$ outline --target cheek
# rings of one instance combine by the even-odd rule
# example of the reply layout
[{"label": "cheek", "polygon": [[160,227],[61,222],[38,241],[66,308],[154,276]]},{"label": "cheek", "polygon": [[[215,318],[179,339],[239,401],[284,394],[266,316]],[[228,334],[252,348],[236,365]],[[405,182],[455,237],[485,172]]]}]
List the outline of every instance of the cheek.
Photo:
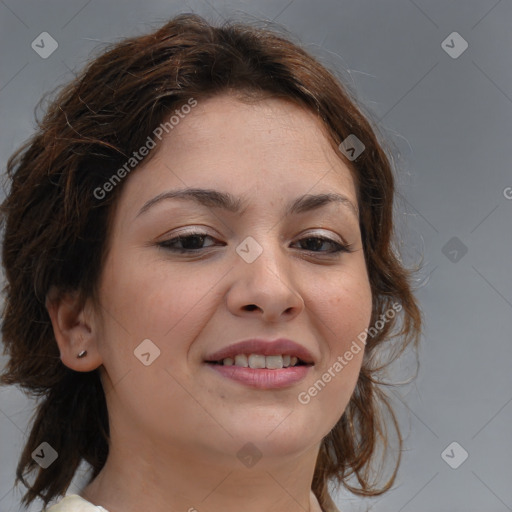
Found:
[{"label": "cheek", "polygon": [[334,339],[339,341],[335,345],[340,344],[343,348],[343,341],[347,341],[347,336],[356,336],[366,328],[371,320],[372,306],[372,293],[366,272],[358,269],[351,272],[347,270],[323,280],[312,283],[311,288],[314,292],[310,296],[310,308],[324,323],[330,334],[327,339]]},{"label": "cheek", "polygon": [[363,279],[350,286],[346,281],[343,287],[330,287],[316,297],[316,308],[313,313],[313,321],[321,336],[325,340],[321,363],[316,370],[309,388],[302,389],[298,398],[301,406],[309,410],[309,416],[318,429],[325,429],[324,436],[337,423],[343,414],[355,389],[363,359],[365,345],[357,338],[368,326],[371,319],[372,299],[369,283]]},{"label": "cheek", "polygon": [[157,347],[152,349],[159,354],[150,368],[167,368],[171,371],[177,371],[180,367],[181,362],[187,358],[190,344],[200,333],[218,305],[218,297],[219,275],[211,272],[192,272],[175,266],[172,273],[167,262],[160,260],[138,265],[133,257],[126,261],[118,260],[119,264],[110,266],[104,282],[102,301],[106,310],[106,329],[103,334],[103,347],[104,363],[113,380],[121,378],[128,370],[138,372],[146,369],[134,355],[143,341],[149,339]]},{"label": "cheek", "polygon": [[[103,363],[112,384],[117,387],[117,382],[123,382],[124,400],[128,403],[144,402],[146,407],[152,407],[161,390],[167,390],[158,400],[167,400],[180,389],[168,374],[182,365],[191,342],[200,332],[208,318],[209,294],[214,294],[216,280],[211,276],[181,271],[169,272],[169,265],[162,261],[140,264],[133,257],[127,261],[117,260],[116,264],[110,264],[107,268],[101,291],[104,314],[104,327],[101,334]],[[139,357],[148,352],[151,363],[146,367]],[[154,346],[150,344],[140,345],[148,338]],[[129,380],[124,378],[129,372]]]},{"label": "cheek", "polygon": [[323,283],[322,288],[318,287],[313,299],[311,308],[314,321],[323,338],[326,342],[322,363],[318,370],[321,381],[330,388],[330,392],[325,393],[324,400],[329,395],[332,400],[337,395],[342,404],[347,402],[356,384],[363,358],[365,345],[361,341],[360,335],[367,329],[371,320],[372,306],[372,295],[366,272],[345,272],[343,276]]}]

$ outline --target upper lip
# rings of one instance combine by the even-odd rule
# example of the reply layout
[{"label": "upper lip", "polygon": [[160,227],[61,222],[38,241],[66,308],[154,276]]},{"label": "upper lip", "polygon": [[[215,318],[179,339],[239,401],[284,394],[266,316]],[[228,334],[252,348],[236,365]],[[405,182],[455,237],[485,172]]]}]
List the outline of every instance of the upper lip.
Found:
[{"label": "upper lip", "polygon": [[255,339],[250,339],[234,343],[208,355],[205,359],[206,362],[217,362],[229,357],[232,358],[239,354],[257,354],[266,356],[279,355],[287,355],[294,356],[306,363],[314,364],[314,358],[310,351],[298,343],[286,338],[280,338],[275,340]]}]

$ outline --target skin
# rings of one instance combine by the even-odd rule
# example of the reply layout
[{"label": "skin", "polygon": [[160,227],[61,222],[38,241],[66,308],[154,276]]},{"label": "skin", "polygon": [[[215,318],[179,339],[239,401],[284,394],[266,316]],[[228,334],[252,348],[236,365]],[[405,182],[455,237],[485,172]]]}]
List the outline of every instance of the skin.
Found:
[{"label": "skin", "polygon": [[[320,442],[340,419],[356,384],[363,356],[363,349],[306,405],[299,402],[298,394],[308,390],[346,351],[371,320],[371,295],[357,214],[345,205],[336,202],[311,211],[284,217],[284,207],[302,194],[340,193],[357,208],[356,189],[349,169],[330,145],[324,128],[313,114],[283,100],[269,99],[248,104],[226,94],[202,101],[163,139],[153,158],[128,176],[115,213],[109,254],[101,277],[100,308],[90,301],[82,308],[77,307],[76,296],[49,297],[47,304],[64,365],[80,372],[100,367],[109,413],[111,444],[107,462],[98,476],[80,495],[112,512],[165,511],[319,512],[319,504],[310,490]],[[317,359],[304,381],[282,389],[254,389],[221,376],[203,363],[205,356],[234,342],[254,337],[269,339],[287,337],[304,345]],[[238,214],[180,199],[163,200],[138,217],[142,205],[162,192],[188,187],[215,189],[245,199],[243,212]],[[185,227],[194,227],[213,237],[194,247],[206,247],[191,256],[175,253],[156,244],[175,237]],[[250,235],[264,250],[252,264],[244,261],[234,249]],[[133,353],[143,339],[149,339],[160,349],[160,356],[146,367]],[[248,441],[257,447],[262,457],[251,469],[242,464],[236,454]],[[307,235],[349,242],[352,252],[330,253],[332,243],[306,244]],[[80,360],[75,356],[84,348],[89,354]]]}]

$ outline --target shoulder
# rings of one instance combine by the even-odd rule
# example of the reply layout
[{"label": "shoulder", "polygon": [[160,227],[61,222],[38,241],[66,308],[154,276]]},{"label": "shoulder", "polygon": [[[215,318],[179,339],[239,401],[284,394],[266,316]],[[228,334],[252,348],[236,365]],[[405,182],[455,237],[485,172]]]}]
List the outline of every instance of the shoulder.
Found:
[{"label": "shoulder", "polygon": [[49,508],[44,510],[43,512],[109,512],[101,506],[96,506],[86,500],[78,495],[74,494],[72,495],[68,495],[63,498],[57,503],[53,505]]}]

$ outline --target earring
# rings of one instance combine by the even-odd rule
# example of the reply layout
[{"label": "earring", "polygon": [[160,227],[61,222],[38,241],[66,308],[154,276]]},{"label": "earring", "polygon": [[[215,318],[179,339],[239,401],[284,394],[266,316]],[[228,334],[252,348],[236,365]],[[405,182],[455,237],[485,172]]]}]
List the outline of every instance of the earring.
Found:
[{"label": "earring", "polygon": [[87,354],[87,350],[82,350],[77,356],[77,358],[82,358],[86,356]]}]

